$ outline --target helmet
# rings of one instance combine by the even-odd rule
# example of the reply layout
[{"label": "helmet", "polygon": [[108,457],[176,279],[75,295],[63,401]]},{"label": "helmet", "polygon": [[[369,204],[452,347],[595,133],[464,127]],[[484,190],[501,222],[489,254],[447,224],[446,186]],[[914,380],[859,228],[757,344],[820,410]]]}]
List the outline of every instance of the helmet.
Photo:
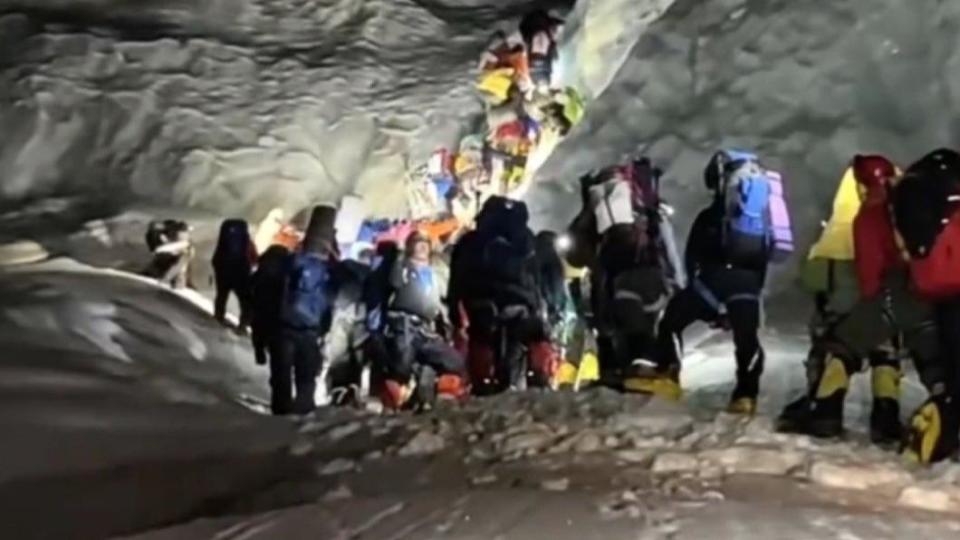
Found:
[{"label": "helmet", "polygon": [[879,188],[885,188],[890,180],[897,175],[895,166],[891,161],[884,157],[879,155],[858,155],[853,158],[852,165],[855,178],[858,183],[869,191]]}]

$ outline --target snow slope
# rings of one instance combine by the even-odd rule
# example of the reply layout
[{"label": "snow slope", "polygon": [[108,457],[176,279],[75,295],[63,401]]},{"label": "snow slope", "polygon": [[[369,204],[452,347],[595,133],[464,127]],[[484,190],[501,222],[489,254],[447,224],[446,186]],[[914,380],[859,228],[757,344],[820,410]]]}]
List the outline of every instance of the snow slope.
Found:
[{"label": "snow slope", "polygon": [[273,457],[294,439],[290,424],[253,413],[247,407],[267,400],[267,370],[254,365],[249,345],[212,322],[204,302],[181,297],[138,278],[98,270],[57,259],[43,265],[0,269],[0,432],[4,433],[0,451],[0,518],[7,536],[21,538],[67,538],[100,537],[106,531],[121,531],[132,525],[160,524],[190,516],[210,500],[247,484],[263,482],[284,473],[283,462]]}]

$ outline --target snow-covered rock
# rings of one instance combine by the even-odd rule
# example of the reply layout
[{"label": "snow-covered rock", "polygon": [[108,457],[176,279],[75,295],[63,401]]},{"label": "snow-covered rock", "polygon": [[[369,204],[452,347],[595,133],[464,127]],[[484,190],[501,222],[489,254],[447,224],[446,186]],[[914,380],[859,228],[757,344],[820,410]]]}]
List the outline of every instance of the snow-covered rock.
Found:
[{"label": "snow-covered rock", "polygon": [[47,259],[50,255],[46,248],[34,241],[28,240],[20,240],[4,244],[0,244],[0,266],[9,266],[36,263]]},{"label": "snow-covered rock", "polygon": [[569,479],[565,477],[553,479],[541,482],[541,488],[547,491],[566,491],[569,489],[570,483]]},{"label": "snow-covered rock", "polygon": [[342,458],[337,458],[327,463],[321,465],[317,470],[318,475],[323,476],[327,476],[340,474],[352,471],[357,468],[357,463],[353,460]]},{"label": "snow-covered rock", "polygon": [[604,440],[597,434],[592,432],[584,433],[584,436],[580,437],[574,445],[574,451],[581,453],[586,453],[595,452],[604,447]]},{"label": "snow-covered rock", "polygon": [[684,473],[696,471],[699,466],[699,461],[696,455],[687,453],[673,452],[665,452],[655,456],[651,469],[654,474],[667,474]]},{"label": "snow-covered rock", "polygon": [[777,448],[764,448],[744,446],[733,446],[735,447],[706,450],[699,454],[700,458],[710,463],[714,463],[723,467],[727,473],[777,475],[785,475],[800,468],[806,463],[807,456],[800,452]]},{"label": "snow-covered rock", "polygon": [[923,485],[907,486],[900,494],[897,503],[903,506],[937,512],[960,512],[960,488],[952,486]]},{"label": "snow-covered rock", "polygon": [[640,411],[630,410],[616,414],[607,420],[607,424],[614,431],[622,432],[628,435],[650,437],[662,436],[672,439],[682,437],[692,430],[693,420],[685,406],[657,399],[652,399]]},{"label": "snow-covered rock", "polygon": [[643,464],[649,462],[655,454],[655,451],[651,449],[646,450],[636,449],[624,449],[616,452],[615,455],[616,459],[631,464]]},{"label": "snow-covered rock", "polygon": [[434,433],[427,431],[420,431],[397,451],[399,456],[422,456],[436,453],[444,449],[447,444],[446,440],[442,437]]},{"label": "snow-covered rock", "polygon": [[550,445],[554,438],[554,434],[549,430],[538,427],[534,429],[521,431],[506,438],[501,446],[501,450],[506,454],[520,453],[540,451]]},{"label": "snow-covered rock", "polygon": [[855,490],[896,490],[905,486],[912,481],[912,476],[904,468],[882,463],[856,464],[835,463],[826,461],[817,461],[811,466],[810,477],[813,482],[828,487]]}]

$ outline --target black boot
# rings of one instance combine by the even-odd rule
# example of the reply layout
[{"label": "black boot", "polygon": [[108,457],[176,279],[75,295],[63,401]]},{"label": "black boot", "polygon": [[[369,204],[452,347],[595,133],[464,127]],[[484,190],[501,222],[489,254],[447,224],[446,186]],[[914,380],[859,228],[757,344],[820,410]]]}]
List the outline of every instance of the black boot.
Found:
[{"label": "black boot", "polygon": [[903,427],[899,419],[900,411],[899,402],[895,400],[882,398],[874,398],[873,403],[870,420],[870,437],[872,442],[879,446],[888,446],[902,443],[903,433]]},{"label": "black boot", "polygon": [[870,420],[870,436],[873,443],[879,445],[899,444],[903,436],[903,430],[900,420],[900,409],[899,405],[901,373],[898,367],[890,365],[875,365],[872,369],[871,377],[873,397],[873,405]]},{"label": "black boot", "polygon": [[845,364],[838,358],[831,356],[826,359],[825,367],[812,391],[812,397],[805,397],[788,405],[783,411],[778,419],[778,431],[804,434],[820,438],[830,438],[843,435],[843,408],[845,396],[849,387],[849,375]]}]

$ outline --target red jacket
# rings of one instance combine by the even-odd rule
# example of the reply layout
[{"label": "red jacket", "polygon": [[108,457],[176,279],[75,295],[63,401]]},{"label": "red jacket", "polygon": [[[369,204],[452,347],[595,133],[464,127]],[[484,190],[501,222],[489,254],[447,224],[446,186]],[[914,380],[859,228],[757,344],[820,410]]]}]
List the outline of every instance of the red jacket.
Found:
[{"label": "red jacket", "polygon": [[872,298],[882,291],[885,277],[890,270],[905,265],[897,247],[891,219],[886,204],[881,201],[869,201],[862,205],[853,223],[855,266],[862,296],[868,299]]}]

